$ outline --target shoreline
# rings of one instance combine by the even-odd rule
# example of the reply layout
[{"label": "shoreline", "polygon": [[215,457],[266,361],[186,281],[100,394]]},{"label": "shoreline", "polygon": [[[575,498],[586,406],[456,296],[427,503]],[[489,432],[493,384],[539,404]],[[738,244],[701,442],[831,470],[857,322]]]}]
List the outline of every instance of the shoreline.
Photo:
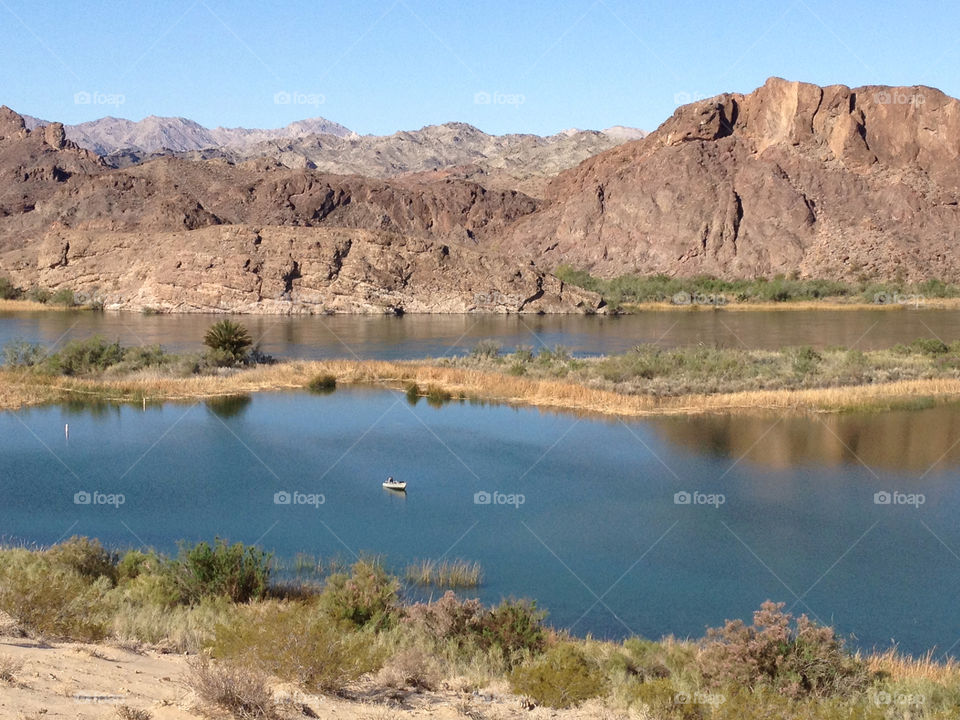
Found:
[{"label": "shoreline", "polygon": [[[721,304],[701,303],[675,304],[671,302],[648,301],[637,303],[624,303],[618,312],[585,313],[581,311],[549,314],[563,316],[587,316],[614,317],[620,315],[632,315],[647,312],[698,312],[717,311],[740,312],[801,311],[861,311],[938,310],[960,309],[960,298],[941,298],[925,299],[919,302],[880,304],[836,298],[828,298],[820,300],[796,300],[760,302],[753,301],[729,302]],[[0,300],[0,313],[66,312],[71,311],[93,311],[89,305],[59,305],[28,300]],[[106,308],[104,312],[121,315],[143,315],[147,314],[181,316],[204,315],[224,315],[277,317],[275,313],[247,313],[234,310],[215,310],[199,312],[183,312],[162,310],[128,309]],[[410,316],[430,316],[467,315],[476,316],[529,315],[538,313],[515,313],[469,312],[464,313],[430,312],[421,313],[407,312]],[[296,312],[286,314],[291,317],[330,316],[326,313],[304,313]],[[375,316],[388,313],[333,313],[333,315],[356,316]]]},{"label": "shoreline", "polygon": [[450,394],[451,398],[496,402],[512,405],[613,417],[637,417],[661,415],[691,415],[722,412],[832,412],[897,409],[917,400],[931,404],[960,399],[960,378],[938,378],[903,380],[871,384],[801,389],[750,390],[710,394],[694,393],[662,397],[645,394],[626,394],[569,381],[525,378],[494,371],[440,366],[417,362],[332,360],[326,361],[292,361],[243,369],[228,375],[169,377],[143,372],[115,379],[44,375],[14,370],[0,370],[0,410],[13,410],[83,398],[98,399],[110,402],[179,402],[253,393],[295,390],[307,391],[310,380],[320,375],[332,375],[339,385],[377,388],[402,392],[415,382],[423,397],[433,389]]}]

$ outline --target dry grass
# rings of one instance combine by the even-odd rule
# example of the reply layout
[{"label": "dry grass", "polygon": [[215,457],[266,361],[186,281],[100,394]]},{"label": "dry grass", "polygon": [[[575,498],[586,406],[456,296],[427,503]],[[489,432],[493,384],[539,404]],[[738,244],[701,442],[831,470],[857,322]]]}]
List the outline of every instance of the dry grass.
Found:
[{"label": "dry grass", "polygon": [[372,385],[401,391],[412,383],[435,387],[456,396],[521,405],[570,410],[592,414],[633,416],[751,410],[807,410],[836,411],[854,408],[891,407],[910,397],[940,400],[960,398],[960,378],[921,379],[828,388],[766,390],[659,397],[640,394],[628,395],[562,380],[524,378],[499,372],[457,367],[441,367],[415,362],[333,360],[283,363],[239,371],[225,377],[212,375],[177,377],[143,374],[117,380],[79,378],[0,370],[0,410],[71,399],[110,400],[133,402],[181,401],[266,391],[304,389],[317,374],[332,374],[340,385]]},{"label": "dry grass", "polygon": [[17,674],[22,670],[23,666],[22,660],[6,655],[0,655],[0,682],[11,683],[15,682]]},{"label": "dry grass", "polygon": [[435,560],[421,560],[406,567],[405,576],[407,581],[417,585],[451,588],[474,588],[480,586],[482,579],[482,569],[479,563],[462,560],[444,560],[439,562]]},{"label": "dry grass", "polygon": [[235,666],[221,663],[215,664],[202,655],[188,663],[192,671],[187,680],[189,686],[198,696],[206,713],[211,714],[228,713],[239,720],[270,719],[277,717],[276,707],[267,679],[264,675]]},{"label": "dry grass", "polygon": [[872,655],[866,658],[867,664],[870,671],[876,673],[881,673],[894,682],[907,681],[925,681],[938,684],[953,685],[960,683],[960,664],[957,660],[950,658],[939,660],[934,657],[933,650],[919,657],[914,657],[898,654],[896,648],[891,648],[881,654]]},{"label": "dry grass", "polygon": [[960,309],[960,298],[926,298],[917,305],[896,303],[892,304],[876,304],[853,299],[839,297],[817,300],[778,301],[762,302],[757,301],[731,302],[721,305],[693,304],[684,305],[667,302],[659,302],[623,303],[622,308],[629,313],[644,311],[664,311],[709,312],[717,310],[732,311],[838,311],[846,310],[863,311],[897,311],[916,308],[921,309]]},{"label": "dry grass", "polygon": [[28,300],[14,300],[0,299],[0,312],[25,312],[48,311],[63,311],[85,309],[80,306],[69,306],[52,303],[44,303]]}]

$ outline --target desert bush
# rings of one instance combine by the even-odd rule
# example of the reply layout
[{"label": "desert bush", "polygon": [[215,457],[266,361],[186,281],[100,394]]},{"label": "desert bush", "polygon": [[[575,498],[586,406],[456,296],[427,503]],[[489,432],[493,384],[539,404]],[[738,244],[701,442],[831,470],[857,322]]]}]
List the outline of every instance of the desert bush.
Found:
[{"label": "desert bush", "polygon": [[4,345],[3,350],[3,362],[7,367],[20,368],[32,367],[41,363],[46,358],[46,353],[39,344],[22,341],[14,341]]},{"label": "desert bush", "polygon": [[243,325],[228,319],[224,319],[212,325],[207,331],[204,338],[204,344],[213,351],[223,357],[231,357],[234,363],[242,362],[246,356],[253,343],[248,331]]},{"label": "desert bush", "polygon": [[238,720],[269,719],[277,717],[276,707],[266,677],[262,674],[228,663],[214,663],[202,655],[188,663],[191,671],[187,678],[187,683],[194,691],[202,703],[209,708],[226,712]]},{"label": "desert bush", "polygon": [[739,620],[728,621],[724,628],[709,628],[700,659],[700,668],[707,683],[714,687],[733,685],[746,688],[769,687],[786,696],[793,697],[813,696],[823,697],[847,693],[864,688],[870,679],[864,662],[844,651],[843,643],[831,627],[820,626],[802,614],[793,624],[793,616],[783,612],[784,603],[766,601],[754,615],[752,627]]},{"label": "desert bush", "polygon": [[26,294],[26,299],[43,304],[47,303],[51,297],[50,291],[38,287],[29,289]]},{"label": "desert bush", "polygon": [[547,637],[543,624],[546,613],[537,609],[535,602],[524,600],[505,600],[484,614],[481,623],[481,643],[486,646],[495,646],[502,650],[508,662],[524,653],[539,653],[544,649]]},{"label": "desert bush", "polygon": [[[196,653],[213,643],[215,628],[232,620],[241,607],[224,597],[205,598],[195,605],[188,606],[177,604],[172,606],[156,602],[147,592],[138,597],[135,589],[123,585],[112,592],[119,598],[109,626],[111,634],[123,642],[159,645],[172,651]],[[137,583],[151,576],[140,576]]]},{"label": "desert bush", "polygon": [[452,641],[455,645],[460,646],[477,639],[482,634],[484,617],[487,611],[479,600],[474,598],[463,600],[457,597],[453,591],[447,591],[440,599],[430,603],[419,603],[409,606],[404,621],[422,630],[438,643]]},{"label": "desert bush", "polygon": [[606,694],[608,682],[596,662],[587,657],[579,648],[570,643],[560,643],[538,658],[513,669],[510,675],[510,684],[513,692],[527,696],[536,703],[555,708],[566,708],[578,706],[588,699]]},{"label": "desert bush", "polygon": [[333,692],[380,666],[379,655],[373,647],[373,635],[344,630],[313,604],[291,603],[284,605],[271,604],[261,608],[251,607],[229,623],[218,626],[212,648],[214,655],[242,667],[269,674],[312,691]]},{"label": "desert bush", "polygon": [[0,277],[0,300],[11,300],[19,298],[21,294],[20,288],[19,290],[8,277]]},{"label": "desert bush", "polygon": [[396,620],[399,609],[399,581],[385,571],[378,558],[361,558],[351,568],[350,574],[335,573],[328,578],[320,598],[321,607],[333,619],[357,628],[366,627],[381,629],[392,625]]},{"label": "desert bush", "polygon": [[23,660],[7,655],[0,655],[0,682],[13,683],[16,679],[16,675],[23,669]]},{"label": "desert bush", "polygon": [[68,287],[59,289],[51,295],[48,302],[58,305],[72,307],[78,304],[74,291]]},{"label": "desert bush", "polygon": [[377,680],[384,685],[394,688],[412,688],[418,690],[436,690],[440,685],[443,679],[444,672],[439,660],[434,656],[429,654],[418,648],[407,648],[399,651],[389,658],[377,675]]},{"label": "desert bush", "polygon": [[111,579],[101,576],[94,581],[67,564],[56,562],[45,553],[31,553],[25,550],[5,550],[0,557],[0,608],[16,620],[24,629],[45,637],[97,642],[106,635],[112,604],[108,595],[112,585]]},{"label": "desert bush", "polygon": [[118,342],[108,343],[102,338],[97,336],[88,339],[72,341],[68,343],[59,351],[48,356],[44,363],[44,367],[51,373],[73,376],[101,372],[112,366],[122,362],[124,358],[124,350]]},{"label": "desert bush", "polygon": [[226,540],[217,537],[212,545],[203,541],[191,547],[181,544],[179,555],[171,568],[184,602],[193,603],[207,596],[225,596],[238,603],[263,598],[269,586],[273,554],[266,553],[254,546],[247,546],[242,543],[229,544]]},{"label": "desert bush", "polygon": [[308,388],[311,392],[318,393],[329,393],[336,389],[337,384],[337,380],[335,376],[330,374],[322,374],[314,377],[308,382]]},{"label": "desert bush", "polygon": [[495,360],[499,358],[502,351],[502,346],[498,341],[491,339],[485,339],[479,341],[471,350],[470,354],[472,358],[483,360]]},{"label": "desert bush", "polygon": [[115,584],[118,578],[117,564],[119,559],[117,554],[106,550],[98,540],[79,536],[73,536],[67,540],[51,547],[46,551],[46,555],[55,563],[63,565],[74,570],[82,576],[94,580],[103,577],[108,578],[111,584]]},{"label": "desert bush", "polygon": [[152,715],[148,710],[140,708],[136,708],[126,705],[121,705],[116,708],[115,714],[119,720],[152,720]]}]

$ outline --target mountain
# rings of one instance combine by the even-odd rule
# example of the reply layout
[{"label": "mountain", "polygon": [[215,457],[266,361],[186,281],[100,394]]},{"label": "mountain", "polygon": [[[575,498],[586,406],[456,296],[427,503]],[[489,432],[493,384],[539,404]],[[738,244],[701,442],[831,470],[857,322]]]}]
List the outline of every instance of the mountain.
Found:
[{"label": "mountain", "polygon": [[[325,134],[341,137],[351,135],[351,131],[343,126],[321,117],[297,121],[279,129],[216,128],[209,129],[187,118],[150,116],[139,121],[108,117],[73,125],[65,125],[66,138],[102,156],[121,151],[147,154],[165,152],[187,152],[215,148],[241,150],[261,142],[279,139],[294,139],[309,135]],[[47,121],[25,116],[25,124],[29,129],[44,125]]]},{"label": "mountain", "polygon": [[545,201],[535,213],[520,219],[490,247],[508,253],[527,252],[548,268],[567,263],[607,277],[624,273],[753,277],[796,272],[802,276],[840,278],[960,278],[960,257],[956,252],[960,230],[960,102],[930,87],[826,87],[774,78],[750,94],[725,94],[681,107],[651,135],[601,153],[556,176],[545,189]]},{"label": "mountain", "polygon": [[22,286],[65,287],[102,298],[109,307],[135,310],[150,307],[174,311],[232,311],[278,313],[337,312],[592,312],[603,308],[599,296],[569,287],[530,261],[480,249],[482,239],[537,208],[537,201],[518,192],[489,190],[474,182],[439,178],[385,180],[293,170],[264,157],[233,165],[221,159],[194,161],[168,155],[121,170],[107,166],[100,157],[65,139],[63,125],[51,124],[29,131],[20,115],[2,107],[0,125],[0,271]]},{"label": "mountain", "polygon": [[[165,155],[176,155],[193,160],[221,158],[237,164],[254,158],[271,158],[292,169],[315,169],[323,172],[385,178],[411,173],[445,171],[459,178],[481,180],[490,187],[519,190],[540,197],[549,177],[617,144],[645,136],[643,131],[619,126],[600,132],[572,130],[546,137],[527,134],[491,135],[465,123],[450,123],[384,136],[359,136],[342,126],[321,118],[298,121],[276,130],[207,128],[185,118],[148,117],[138,122],[108,117],[84,123],[64,126],[67,139],[104,157],[108,165],[123,168]],[[46,121],[24,116],[27,129],[46,125]]]}]

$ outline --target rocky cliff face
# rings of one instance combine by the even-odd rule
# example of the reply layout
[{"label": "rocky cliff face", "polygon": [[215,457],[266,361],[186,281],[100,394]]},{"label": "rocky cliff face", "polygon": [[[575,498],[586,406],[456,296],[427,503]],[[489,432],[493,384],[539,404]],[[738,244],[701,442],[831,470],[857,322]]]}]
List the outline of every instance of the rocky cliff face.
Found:
[{"label": "rocky cliff face", "polygon": [[49,233],[42,242],[37,259],[39,281],[44,287],[69,287],[104,300],[115,309],[148,308],[172,312],[233,312],[279,314],[315,313],[494,312],[592,312],[598,309],[598,297],[568,286],[529,263],[519,263],[455,245],[397,234],[340,228],[268,227],[233,225],[164,233],[127,233],[60,230]]},{"label": "rocky cliff face", "polygon": [[291,170],[272,160],[260,159],[236,165],[220,160],[194,162],[169,156],[122,170],[108,168],[98,157],[65,139],[63,127],[55,123],[27,131],[20,117],[10,111],[0,114],[0,197],[6,201],[0,220],[0,270],[23,286],[66,287],[101,298],[110,307],[135,310],[147,307],[174,311],[309,312],[593,312],[603,308],[597,295],[566,288],[560,281],[525,260],[476,249],[482,239],[537,208],[537,201],[514,191],[489,191],[477,183],[447,178],[386,181]]},{"label": "rocky cliff face", "polygon": [[644,139],[606,151],[557,176],[546,189],[547,204],[535,214],[520,219],[497,248],[525,250],[550,266],[567,263],[609,276],[627,272],[690,275],[705,273],[731,277],[752,277],[794,272],[819,277],[960,277],[960,259],[953,255],[960,219],[960,102],[932,88],[816,86],[773,78],[750,95],[727,94],[681,107],[656,131]]}]

